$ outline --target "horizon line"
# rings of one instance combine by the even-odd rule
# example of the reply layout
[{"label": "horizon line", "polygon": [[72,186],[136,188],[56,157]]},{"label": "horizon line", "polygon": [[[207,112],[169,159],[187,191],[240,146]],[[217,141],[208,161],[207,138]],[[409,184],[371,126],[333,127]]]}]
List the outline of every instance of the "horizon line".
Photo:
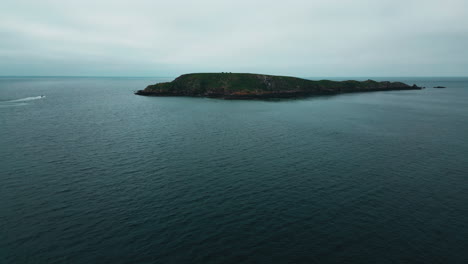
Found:
[{"label": "horizon line", "polygon": [[[101,75],[0,75],[0,78],[27,78],[25,77],[34,78],[45,78],[49,77],[60,78],[175,78],[181,75],[167,76],[123,76]],[[350,76],[300,76],[298,75],[294,77],[305,78],[468,78],[468,76],[455,76],[457,75],[449,76],[411,76],[407,75],[403,76],[395,76],[397,75],[389,76],[356,76],[358,75]],[[280,75],[283,76],[289,76],[293,77],[292,75]]]}]

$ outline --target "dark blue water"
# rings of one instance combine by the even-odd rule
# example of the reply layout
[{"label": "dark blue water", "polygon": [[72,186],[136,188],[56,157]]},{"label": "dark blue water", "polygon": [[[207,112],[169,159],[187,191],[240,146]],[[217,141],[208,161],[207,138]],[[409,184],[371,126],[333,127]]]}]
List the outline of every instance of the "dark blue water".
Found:
[{"label": "dark blue water", "polygon": [[[131,93],[151,83],[170,80],[162,78],[0,78],[0,263],[468,263],[468,78],[400,78],[392,79],[429,87],[420,91],[375,92],[279,101],[231,101],[197,98],[163,98],[135,96]],[[437,85],[445,85],[448,89],[432,89]]]}]

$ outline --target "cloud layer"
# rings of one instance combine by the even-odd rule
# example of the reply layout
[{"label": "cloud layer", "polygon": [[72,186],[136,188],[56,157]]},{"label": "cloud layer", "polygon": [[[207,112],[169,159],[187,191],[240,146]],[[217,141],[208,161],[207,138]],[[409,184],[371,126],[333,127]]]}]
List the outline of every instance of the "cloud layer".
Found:
[{"label": "cloud layer", "polygon": [[468,2],[464,0],[391,0],[333,0],[247,1],[185,0],[157,1],[134,0],[69,1],[47,0],[40,1],[26,0],[5,0],[0,11],[0,75],[75,75],[98,76],[175,76],[182,73],[214,71],[251,72],[306,76],[465,76],[468,72]]}]

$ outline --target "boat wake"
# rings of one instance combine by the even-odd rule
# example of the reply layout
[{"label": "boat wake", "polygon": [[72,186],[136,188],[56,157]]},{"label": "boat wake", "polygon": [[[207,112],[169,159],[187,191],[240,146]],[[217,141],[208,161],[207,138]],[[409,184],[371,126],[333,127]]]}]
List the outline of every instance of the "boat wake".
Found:
[{"label": "boat wake", "polygon": [[40,96],[28,97],[17,99],[4,101],[0,101],[0,107],[19,106],[23,105],[27,105],[27,102],[30,101],[42,99],[43,99],[47,96],[41,95]]},{"label": "boat wake", "polygon": [[3,103],[7,103],[22,102],[36,100],[45,98],[45,96],[41,95],[42,96],[29,97],[18,99],[6,101],[3,101]]}]

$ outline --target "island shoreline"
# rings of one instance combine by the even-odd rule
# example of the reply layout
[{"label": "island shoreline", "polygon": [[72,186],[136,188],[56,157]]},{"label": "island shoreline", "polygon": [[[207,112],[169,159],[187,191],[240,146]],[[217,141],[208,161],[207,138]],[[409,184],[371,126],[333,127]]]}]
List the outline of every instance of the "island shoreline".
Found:
[{"label": "island shoreline", "polygon": [[378,82],[370,80],[364,81],[334,81],[324,80],[316,81],[292,77],[256,74],[234,73],[202,73],[200,74],[188,74],[182,75],[171,82],[159,83],[147,86],[144,90],[139,90],[134,93],[137,95],[163,97],[200,97],[231,100],[252,100],[285,99],[304,98],[316,96],[338,95],[339,94],[369,92],[387,91],[418,90],[423,88],[416,85],[411,86],[400,82],[387,82],[389,81]]}]

